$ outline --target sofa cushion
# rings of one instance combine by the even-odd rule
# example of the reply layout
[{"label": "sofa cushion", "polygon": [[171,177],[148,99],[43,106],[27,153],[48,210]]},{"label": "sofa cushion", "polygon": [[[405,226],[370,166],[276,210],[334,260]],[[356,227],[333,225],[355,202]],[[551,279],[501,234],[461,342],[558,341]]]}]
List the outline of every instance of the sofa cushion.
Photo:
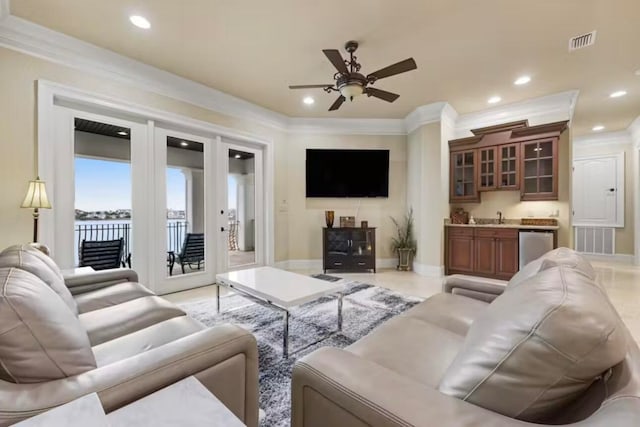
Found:
[{"label": "sofa cushion", "polygon": [[27,271],[37,276],[54,290],[54,292],[60,296],[64,302],[72,311],[76,316],[79,312],[75,301],[65,283],[62,273],[54,261],[49,257],[37,249],[28,245],[14,245],[3,250],[0,254],[0,268],[5,267],[7,268],[14,267]]},{"label": "sofa cushion", "polygon": [[180,316],[156,324],[129,334],[95,346],[92,349],[99,367],[107,365],[145,352],[200,331],[205,328],[200,322],[187,316]]},{"label": "sofa cushion", "polygon": [[470,298],[465,296],[446,293],[440,293],[429,298],[402,314],[402,316],[413,317],[440,327],[460,335],[465,336],[470,326],[477,317],[482,314],[488,305],[488,303]]},{"label": "sofa cushion", "polygon": [[561,247],[548,252],[535,260],[530,262],[517,272],[509,281],[505,290],[506,291],[515,287],[541,271],[562,265],[569,266],[578,270],[594,281],[596,278],[596,273],[592,266],[584,257],[574,250],[565,247]]},{"label": "sofa cushion", "polygon": [[152,291],[140,284],[135,282],[123,282],[95,290],[75,295],[75,301],[78,307],[79,313],[84,313],[116,305],[139,298],[154,295]]},{"label": "sofa cushion", "polygon": [[385,322],[369,334],[346,348],[349,352],[353,353],[428,386],[435,388],[438,384],[451,362],[463,345],[464,337],[430,323],[411,317],[397,316]]},{"label": "sofa cushion", "polygon": [[184,316],[185,312],[173,304],[160,297],[150,296],[136,299],[113,306],[81,314],[79,318],[87,332],[92,346],[97,345],[145,328],[160,322],[179,316]]},{"label": "sofa cushion", "polygon": [[585,391],[598,376],[624,359],[627,348],[625,329],[619,317],[601,288],[580,271],[566,266],[561,266],[545,270],[497,298],[471,326],[461,350],[447,371],[439,386],[442,392],[504,415],[534,422],[550,417]]},{"label": "sofa cushion", "polygon": [[36,276],[24,270],[16,268],[0,268],[0,379],[17,383],[38,383],[73,376],[95,368],[96,362],[90,347],[89,340],[77,317],[54,291]]}]

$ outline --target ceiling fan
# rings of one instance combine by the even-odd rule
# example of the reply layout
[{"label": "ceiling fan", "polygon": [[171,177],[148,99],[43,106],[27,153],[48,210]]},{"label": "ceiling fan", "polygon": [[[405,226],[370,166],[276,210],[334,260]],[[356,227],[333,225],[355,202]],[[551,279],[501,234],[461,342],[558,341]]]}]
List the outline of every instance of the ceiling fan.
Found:
[{"label": "ceiling fan", "polygon": [[292,89],[322,88],[328,93],[335,91],[340,93],[340,97],[330,106],[329,111],[337,110],[348,99],[352,101],[355,96],[364,94],[370,97],[372,96],[390,102],[394,102],[400,95],[371,87],[377,80],[413,70],[418,68],[413,58],[409,58],[371,73],[366,76],[360,73],[361,65],[357,62],[357,58],[354,54],[358,47],[357,41],[348,41],[345,45],[345,50],[350,54],[350,59],[344,60],[340,53],[337,49],[326,49],[322,51],[337,70],[333,77],[336,82],[331,84],[303,85],[288,86]]}]

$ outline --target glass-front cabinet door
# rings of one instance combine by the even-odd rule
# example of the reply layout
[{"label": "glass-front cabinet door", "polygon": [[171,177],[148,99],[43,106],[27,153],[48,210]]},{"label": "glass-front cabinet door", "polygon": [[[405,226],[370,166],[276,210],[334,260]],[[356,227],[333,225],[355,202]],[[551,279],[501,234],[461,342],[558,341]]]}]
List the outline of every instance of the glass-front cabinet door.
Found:
[{"label": "glass-front cabinet door", "polygon": [[518,190],[520,188],[519,169],[518,162],[520,145],[518,144],[502,145],[498,147],[498,189]]},{"label": "glass-front cabinet door", "polygon": [[351,241],[351,237],[350,233],[346,232],[342,229],[337,229],[327,228],[325,231],[325,238],[326,255],[328,259],[328,264],[333,268],[340,269],[349,267]]},{"label": "glass-front cabinet door", "polygon": [[557,139],[546,139],[537,141],[527,142],[522,144],[522,171],[521,194],[521,200],[557,200],[558,194],[557,172],[558,168],[557,163]]},{"label": "glass-front cabinet door", "polygon": [[374,253],[375,246],[373,241],[374,237],[372,231],[367,229],[354,229],[351,233],[351,252],[354,262],[356,268],[374,268],[370,262]]},{"label": "glass-front cabinet door", "polygon": [[450,201],[469,201],[471,202],[480,200],[476,183],[476,176],[477,154],[477,150],[468,150],[470,151],[451,152],[451,170]]},{"label": "glass-front cabinet door", "polygon": [[479,155],[479,178],[478,183],[479,191],[493,190],[496,189],[496,157],[497,159],[496,151],[497,151],[496,147],[490,147],[486,148],[478,149]]}]

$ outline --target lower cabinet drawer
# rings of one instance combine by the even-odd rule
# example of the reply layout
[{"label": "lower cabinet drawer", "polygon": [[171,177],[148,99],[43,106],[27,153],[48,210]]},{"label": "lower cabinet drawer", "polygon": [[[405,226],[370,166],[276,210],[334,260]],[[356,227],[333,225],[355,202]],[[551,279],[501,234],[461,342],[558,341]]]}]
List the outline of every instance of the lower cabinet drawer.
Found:
[{"label": "lower cabinet drawer", "polygon": [[343,257],[330,257],[325,260],[324,265],[325,268],[333,268],[338,269],[347,268],[351,267],[351,263],[350,260],[346,259]]},{"label": "lower cabinet drawer", "polygon": [[374,267],[374,263],[372,259],[368,258],[355,258],[352,262],[352,267],[356,269],[363,269],[361,268],[369,269],[373,269]]}]

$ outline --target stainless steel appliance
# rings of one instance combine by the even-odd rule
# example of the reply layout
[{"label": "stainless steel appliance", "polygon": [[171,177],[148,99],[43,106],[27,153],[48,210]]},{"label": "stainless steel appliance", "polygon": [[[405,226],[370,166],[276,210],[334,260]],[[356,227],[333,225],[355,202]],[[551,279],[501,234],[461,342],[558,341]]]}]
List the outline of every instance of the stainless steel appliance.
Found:
[{"label": "stainless steel appliance", "polygon": [[519,268],[521,269],[528,263],[540,257],[545,253],[554,249],[554,235],[552,231],[524,230],[519,232]]}]

